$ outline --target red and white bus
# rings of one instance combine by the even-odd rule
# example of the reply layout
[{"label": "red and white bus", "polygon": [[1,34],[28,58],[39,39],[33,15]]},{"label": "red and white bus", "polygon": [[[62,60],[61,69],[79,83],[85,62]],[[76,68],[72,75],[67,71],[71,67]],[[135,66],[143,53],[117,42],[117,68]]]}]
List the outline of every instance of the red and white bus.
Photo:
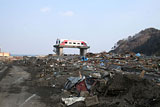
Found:
[{"label": "red and white bus", "polygon": [[87,42],[79,40],[75,40],[61,39],[57,39],[56,41],[56,45],[67,46],[87,46]]}]

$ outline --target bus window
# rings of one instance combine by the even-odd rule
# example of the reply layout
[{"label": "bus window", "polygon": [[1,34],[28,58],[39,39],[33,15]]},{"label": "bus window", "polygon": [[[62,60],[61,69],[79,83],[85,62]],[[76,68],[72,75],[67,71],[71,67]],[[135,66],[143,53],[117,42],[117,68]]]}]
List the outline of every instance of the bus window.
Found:
[{"label": "bus window", "polygon": [[67,44],[67,42],[64,43]]}]

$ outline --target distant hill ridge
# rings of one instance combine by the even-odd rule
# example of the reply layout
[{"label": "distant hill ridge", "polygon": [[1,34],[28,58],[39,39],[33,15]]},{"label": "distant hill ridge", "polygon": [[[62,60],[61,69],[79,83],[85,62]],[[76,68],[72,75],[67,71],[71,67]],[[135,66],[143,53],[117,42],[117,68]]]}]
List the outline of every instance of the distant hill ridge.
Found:
[{"label": "distant hill ridge", "polygon": [[160,56],[160,30],[153,28],[148,28],[146,29],[141,31],[137,34],[136,34],[133,36],[129,36],[127,39],[119,40],[116,44],[112,49],[114,49],[109,52],[118,53],[123,53],[127,51],[128,52],[142,53],[149,56],[152,55]]}]

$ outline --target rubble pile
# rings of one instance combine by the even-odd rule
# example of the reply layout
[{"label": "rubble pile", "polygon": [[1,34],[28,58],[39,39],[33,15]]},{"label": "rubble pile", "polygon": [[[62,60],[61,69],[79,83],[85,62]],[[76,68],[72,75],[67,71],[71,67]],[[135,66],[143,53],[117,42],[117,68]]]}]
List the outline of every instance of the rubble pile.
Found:
[{"label": "rubble pile", "polygon": [[122,106],[155,106],[153,105],[160,101],[160,95],[159,86],[158,86],[150,81],[146,80],[148,79],[143,79],[135,75],[131,74],[123,74],[119,73],[121,74],[116,74],[114,79],[112,79],[110,84],[107,88],[107,92],[105,92],[105,97],[106,97],[110,96],[110,100],[111,98],[112,100],[111,104],[113,105]]},{"label": "rubble pile", "polygon": [[115,54],[103,52],[98,54],[88,53],[86,57],[74,56],[63,56],[59,57],[55,56],[37,57],[25,57],[21,60],[14,61],[14,64],[20,65],[28,67],[27,71],[31,73],[31,78],[26,84],[30,85],[30,89],[29,92],[34,93],[40,96],[44,102],[50,106],[61,106],[59,107],[70,106],[74,107],[76,106],[80,107],[89,106],[101,107],[105,106],[119,106],[117,107],[127,106],[125,107],[131,106],[135,107],[140,106],[160,106],[160,85],[159,87],[160,79],[160,58],[156,57],[148,57],[141,54],[128,53],[122,54]]},{"label": "rubble pile", "polygon": [[4,66],[4,62],[0,61],[0,70],[2,70]]}]

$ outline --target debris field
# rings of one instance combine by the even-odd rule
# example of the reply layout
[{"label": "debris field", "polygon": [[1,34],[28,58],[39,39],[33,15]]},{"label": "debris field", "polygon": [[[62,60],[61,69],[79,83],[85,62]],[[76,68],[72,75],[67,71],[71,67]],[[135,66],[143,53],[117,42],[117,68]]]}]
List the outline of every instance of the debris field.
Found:
[{"label": "debris field", "polygon": [[[54,56],[50,55],[43,57],[24,57],[13,61],[9,61],[5,64],[11,65],[22,66],[26,68],[26,70],[31,76],[23,85],[29,86],[28,92],[37,95],[41,97],[41,101],[46,104],[47,107],[101,107],[149,107],[151,106],[156,107],[160,107],[160,58],[156,57],[150,57],[140,54],[129,53],[121,54],[116,54],[103,52],[98,54],[90,53],[83,57],[74,55],[70,56]],[[2,62],[0,68],[4,65]]]}]

